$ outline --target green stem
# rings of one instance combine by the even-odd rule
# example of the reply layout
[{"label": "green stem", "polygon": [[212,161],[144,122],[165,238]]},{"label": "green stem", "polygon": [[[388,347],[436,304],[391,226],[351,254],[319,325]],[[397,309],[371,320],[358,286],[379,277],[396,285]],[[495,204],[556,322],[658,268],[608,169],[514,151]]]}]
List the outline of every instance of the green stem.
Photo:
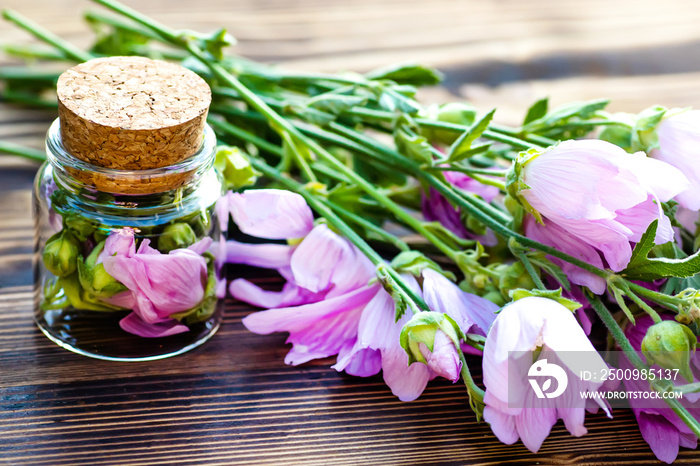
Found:
[{"label": "green stem", "polygon": [[[543,147],[516,137],[490,130],[487,130],[482,133],[483,138],[507,144],[513,147],[526,150],[531,148],[542,149]],[[365,117],[385,122],[393,122],[396,118],[396,114],[394,113],[377,110],[354,107],[346,113],[360,117]],[[413,120],[420,126],[451,131],[460,133],[465,131],[470,127],[466,126],[422,118],[417,118]]]},{"label": "green stem", "polygon": [[29,106],[47,109],[57,109],[58,105],[57,100],[50,100],[44,99],[31,92],[25,92],[9,90],[5,89],[2,93],[1,97],[8,102],[11,102]]},{"label": "green stem", "polygon": [[[593,298],[586,296],[589,302],[616,342],[625,354],[631,363],[639,370],[648,370],[648,366],[644,362],[637,353],[612,315],[598,297]],[[677,399],[664,398],[664,400],[669,406],[679,417],[693,432],[700,439],[700,424]]]},{"label": "green stem", "polygon": [[472,174],[471,177],[472,178],[480,183],[485,185],[497,187],[501,191],[505,192],[506,188],[506,184],[503,181],[482,176],[478,174]]},{"label": "green stem", "polygon": [[[307,145],[313,152],[326,161],[333,167],[346,176],[384,207],[392,213],[401,221],[408,225],[432,243],[441,251],[449,257],[454,258],[457,252],[429,230],[421,222],[362,177],[339,161],[331,154],[321,146],[304,135],[292,124],[273,110],[254,93],[245,86],[236,78],[225,70],[221,65],[212,61],[195,45],[188,43],[186,47],[194,56],[209,67],[215,75],[230,87],[234,89],[244,98],[246,102],[266,117],[273,128],[279,132],[287,132],[300,141]],[[109,0],[94,0],[104,4],[113,3]]]},{"label": "green stem", "polygon": [[674,311],[678,312],[678,307],[683,301],[682,299],[674,296],[670,296],[650,289],[633,282],[627,280],[627,285],[633,292],[667,308]]},{"label": "green stem", "polygon": [[396,236],[390,233],[378,226],[330,201],[326,201],[326,204],[343,217],[368,231],[370,231],[386,242],[391,244],[401,251],[409,251],[411,248],[407,243]]},{"label": "green stem", "polygon": [[216,130],[222,131],[239,139],[249,142],[264,151],[282,158],[283,153],[282,148],[276,145],[271,143],[266,140],[233,125],[225,121],[217,120],[219,119],[208,118],[208,123]]},{"label": "green stem", "polygon": [[267,176],[303,196],[312,209],[322,216],[337,230],[354,245],[377,267],[379,276],[382,269],[391,281],[389,285],[397,285],[395,288],[414,313],[429,309],[421,297],[409,286],[405,282],[397,272],[363,239],[338,216],[333,211],[327,204],[317,198],[299,183],[284,175],[280,172],[259,159],[251,158],[251,165]]},{"label": "green stem", "polygon": [[654,323],[660,323],[662,320],[658,313],[645,302],[635,294],[635,293],[628,289],[625,294],[642,309],[653,319]]},{"label": "green stem", "polygon": [[562,252],[556,249],[528,238],[512,230],[489,215],[484,207],[473,202],[469,202],[452,187],[429,172],[422,169],[421,166],[385,145],[335,123],[329,124],[334,130],[342,131],[344,135],[352,137],[375,150],[376,154],[369,151],[363,152],[377,159],[387,159],[396,162],[396,166],[404,170],[409,174],[425,181],[437,190],[456,206],[463,209],[496,233],[506,238],[514,238],[522,245],[536,249],[571,263],[600,277],[607,278],[611,273],[598,268],[582,260]]},{"label": "green stem", "polygon": [[66,56],[62,53],[50,48],[38,47],[35,45],[28,45],[6,44],[0,47],[7,55],[25,59],[37,59],[57,61],[62,61],[66,60]]},{"label": "green stem", "polygon": [[44,152],[30,148],[7,142],[0,141],[0,153],[5,153],[11,155],[19,156],[33,161],[37,161],[42,162],[46,160],[46,156]]},{"label": "green stem", "polygon": [[485,391],[478,386],[471,375],[467,362],[462,351],[459,351],[459,355],[462,366],[461,371],[461,375],[468,392],[470,405],[477,416],[477,420],[480,420],[483,412]]},{"label": "green stem", "polygon": [[545,286],[536,270],[527,256],[524,251],[520,250],[512,251],[512,253],[522,262],[526,269],[538,289],[543,290],[547,290],[546,286]]},{"label": "green stem", "polygon": [[696,382],[696,383],[687,384],[679,386],[674,387],[674,389],[684,394],[692,393],[696,393],[700,392],[700,382]]},{"label": "green stem", "polygon": [[493,123],[489,125],[489,129],[501,133],[511,136],[515,137],[546,147],[550,146],[554,144],[559,141],[553,139],[538,135],[532,134],[522,134],[522,132],[517,129],[511,128]]},{"label": "green stem", "polygon": [[67,58],[77,62],[83,62],[95,58],[90,53],[86,52],[64,40],[51,32],[47,30],[20,14],[10,9],[5,9],[3,12],[3,18],[13,23],[43,41],[51,45],[61,51]]},{"label": "green stem", "polygon": [[489,169],[470,167],[464,167],[466,166],[451,164],[453,165],[441,166],[435,166],[430,168],[438,171],[454,172],[458,172],[463,173],[470,175],[474,174],[481,175],[485,175],[501,177],[505,177],[509,171],[505,170],[499,170]]},{"label": "green stem", "polygon": [[178,31],[175,31],[157,22],[135,10],[124,5],[119,2],[110,0],[91,0],[119,14],[129,18],[139,24],[156,33],[161,39],[181,47],[186,47],[186,41],[180,35]]}]

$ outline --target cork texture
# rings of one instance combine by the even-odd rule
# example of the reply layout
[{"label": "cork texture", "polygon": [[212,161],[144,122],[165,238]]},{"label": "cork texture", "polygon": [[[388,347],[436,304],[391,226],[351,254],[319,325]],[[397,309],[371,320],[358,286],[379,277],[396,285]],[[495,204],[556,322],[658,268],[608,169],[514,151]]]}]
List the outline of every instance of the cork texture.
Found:
[{"label": "cork texture", "polygon": [[211,99],[211,90],[205,81],[194,73],[178,65],[142,57],[105,57],[91,60],[69,69],[59,77],[57,88],[61,136],[64,147],[75,157],[92,164],[115,169],[140,170],[170,166],[193,155],[201,145],[206,118]]},{"label": "cork texture", "polygon": [[72,167],[66,167],[66,171],[73,177],[86,185],[94,187],[99,191],[104,193],[138,195],[160,193],[165,192],[179,188],[185,185],[192,179],[195,174],[195,169],[189,172],[173,173],[166,176],[152,177],[143,177],[133,178],[126,176],[111,176],[95,172],[82,170]]}]

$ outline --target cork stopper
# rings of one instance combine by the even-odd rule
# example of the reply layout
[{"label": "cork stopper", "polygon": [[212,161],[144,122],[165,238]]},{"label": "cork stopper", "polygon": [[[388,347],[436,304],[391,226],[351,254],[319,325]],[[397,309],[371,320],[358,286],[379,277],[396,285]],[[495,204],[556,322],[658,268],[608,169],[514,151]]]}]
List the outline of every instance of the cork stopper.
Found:
[{"label": "cork stopper", "polygon": [[[141,57],[105,57],[88,61],[69,69],[59,77],[57,89],[61,139],[63,146],[71,155],[89,164],[116,170],[148,170],[171,166],[188,158],[197,152],[202,143],[207,114],[211,100],[211,90],[205,81],[190,70],[168,62]],[[86,170],[69,169],[72,175],[87,184],[108,192],[136,194],[165,191],[185,184],[189,178],[187,173],[153,179],[141,176],[132,178],[118,176],[108,177],[103,174]]]},{"label": "cork stopper", "polygon": [[[69,69],[59,77],[57,88],[61,137],[64,148],[74,156],[90,164],[118,170],[143,170],[170,166],[186,159],[196,153],[202,142],[207,113],[211,100],[211,90],[205,81],[193,72],[175,64],[141,57],[124,56],[93,59]],[[100,178],[93,176],[98,188]]]}]

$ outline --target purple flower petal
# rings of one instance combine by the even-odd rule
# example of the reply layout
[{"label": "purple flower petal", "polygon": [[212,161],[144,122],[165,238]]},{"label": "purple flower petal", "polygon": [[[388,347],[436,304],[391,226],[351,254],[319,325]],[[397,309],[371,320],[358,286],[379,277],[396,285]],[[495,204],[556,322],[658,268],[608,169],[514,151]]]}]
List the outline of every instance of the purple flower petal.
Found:
[{"label": "purple flower petal", "polygon": [[180,324],[176,319],[169,319],[162,322],[154,323],[148,323],[141,319],[137,313],[132,312],[119,322],[121,328],[125,331],[142,337],[153,338],[163,337],[183,333],[189,331],[187,326]]},{"label": "purple flower petal", "polygon": [[199,255],[201,255],[208,252],[213,243],[213,239],[210,237],[204,237],[204,238],[187,247],[187,249],[194,252]]},{"label": "purple flower petal", "polygon": [[355,349],[356,340],[346,344],[339,352],[336,364],[330,367],[340,372],[344,371],[349,374],[354,376],[367,377],[375,375],[381,371],[382,365],[381,355],[380,351],[367,348],[363,348]]},{"label": "purple flower petal", "polygon": [[332,276],[337,269],[339,264],[345,265],[343,258],[352,252],[350,246],[347,241],[330,230],[326,225],[322,224],[315,227],[298,246],[292,255],[290,263],[296,284],[313,292],[318,292],[329,288]]},{"label": "purple flower petal", "polygon": [[500,309],[497,305],[483,298],[463,291],[455,284],[438,272],[426,268],[423,272],[423,291],[425,302],[431,310],[449,315],[465,333],[471,331],[472,326],[476,325],[485,335],[496,317],[496,312]]},{"label": "purple flower petal", "polygon": [[229,291],[232,297],[258,307],[267,308],[287,307],[319,301],[322,299],[323,294],[314,293],[302,288],[291,282],[286,282],[281,291],[271,291],[263,289],[245,279],[234,279],[229,286]]},{"label": "purple flower petal", "polygon": [[279,244],[255,244],[243,243],[232,240],[226,241],[226,263],[240,264],[244,264],[258,267],[276,269],[289,266],[294,248],[291,246]]},{"label": "purple flower petal", "polygon": [[282,190],[266,189],[248,190],[241,194],[237,193],[232,194],[228,202],[233,219],[243,233],[257,237],[269,239],[288,239],[301,238],[307,235],[313,227],[313,214],[303,198],[298,194]]},{"label": "purple flower petal", "polygon": [[650,446],[654,454],[659,460],[669,464],[674,462],[679,452],[679,432],[667,419],[662,416],[640,412],[638,419],[639,427],[643,438]]},{"label": "purple flower petal", "polygon": [[435,334],[432,351],[431,352],[425,344],[420,343],[421,352],[426,360],[428,368],[438,375],[455,383],[459,379],[462,366],[460,358],[454,343],[443,331],[438,329]]},{"label": "purple flower petal", "polygon": [[357,322],[364,307],[377,292],[379,288],[375,285],[364,287],[330,299],[294,307],[272,309],[251,314],[243,319],[243,324],[251,331],[261,334],[267,334],[278,331],[290,332],[287,342],[294,346],[285,359],[286,364],[297,365],[315,358],[325,357],[337,354],[347,341],[355,339],[357,335]]},{"label": "purple flower petal", "polygon": [[[524,229],[526,236],[537,241],[556,248],[560,251],[571,255],[599,268],[603,268],[603,261],[595,248],[581,241],[553,222],[546,221],[544,226],[536,222],[534,218],[527,216],[524,222]],[[571,282],[575,284],[588,287],[595,294],[603,294],[608,287],[604,279],[565,261],[551,256],[546,257],[560,267]]]},{"label": "purple flower petal", "polygon": [[126,286],[133,294],[135,304],[133,309],[145,322],[156,323],[172,314],[194,308],[203,298],[207,271],[205,259],[192,251],[185,249],[175,250],[165,256],[148,245],[148,240],[143,240],[138,253],[130,256],[119,254],[104,258],[104,267],[106,272]]}]

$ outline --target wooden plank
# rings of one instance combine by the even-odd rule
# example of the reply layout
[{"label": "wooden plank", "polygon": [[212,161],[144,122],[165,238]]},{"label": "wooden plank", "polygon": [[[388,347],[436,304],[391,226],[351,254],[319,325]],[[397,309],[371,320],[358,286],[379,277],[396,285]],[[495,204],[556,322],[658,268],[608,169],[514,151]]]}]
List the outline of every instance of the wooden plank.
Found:
[{"label": "wooden plank", "polygon": [[[573,439],[559,422],[537,455],[529,452],[520,444],[501,445],[485,423],[477,423],[468,406],[463,386],[434,381],[418,401],[403,404],[392,395],[379,377],[355,378],[330,370],[331,359],[294,367],[283,365],[285,335],[258,336],[246,331],[240,319],[254,309],[229,299],[221,331],[204,346],[174,359],[135,365],[91,360],[61,350],[38,332],[32,321],[31,259],[32,231],[30,188],[36,164],[3,156],[0,165],[0,464],[24,465],[287,464],[320,465],[332,464],[645,465],[655,462],[629,411],[619,410],[612,421],[601,414],[587,416],[588,435]],[[175,27],[186,27],[205,31],[226,23],[240,40],[237,53],[302,69],[361,71],[397,61],[419,61],[441,66],[447,72],[447,87],[422,91],[425,103],[467,98],[484,110],[497,105],[499,122],[517,123],[530,102],[549,94],[554,104],[604,96],[613,98],[612,111],[636,111],[655,102],[671,106],[700,105],[698,52],[700,14],[694,1],[639,2],[624,0],[502,2],[493,0],[420,2],[416,0],[332,0],[258,1],[202,0],[195,2],[165,0],[131,1],[125,2]],[[78,13],[91,5],[88,1],[3,0],[3,7],[14,8],[81,46],[92,40]],[[26,110],[0,103],[0,139],[41,148],[51,112]],[[31,41],[24,33],[3,23],[0,27],[0,42]],[[696,451],[682,450],[676,464],[697,465],[700,457]],[[477,358],[470,362],[480,382]],[[269,284],[270,277],[254,277]],[[0,65],[12,62],[0,56]]]}]

